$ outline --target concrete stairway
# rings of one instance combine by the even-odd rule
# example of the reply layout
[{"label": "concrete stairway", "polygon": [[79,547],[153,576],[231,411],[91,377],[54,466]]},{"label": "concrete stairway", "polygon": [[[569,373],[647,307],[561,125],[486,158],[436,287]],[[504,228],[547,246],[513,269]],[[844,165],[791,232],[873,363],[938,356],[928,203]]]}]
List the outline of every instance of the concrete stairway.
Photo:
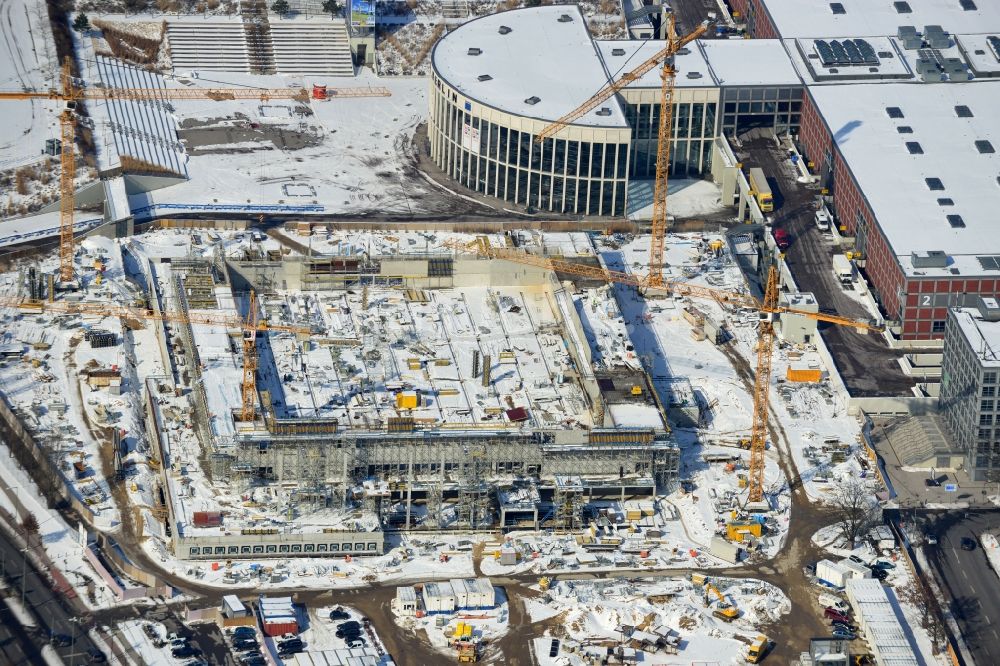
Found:
[{"label": "concrete stairway", "polygon": [[168,22],[166,34],[174,70],[181,74],[185,69],[238,72],[249,72],[249,62],[243,25],[239,22],[183,21],[185,22]]},{"label": "concrete stairway", "polygon": [[332,20],[313,19],[306,21],[276,21],[271,23],[271,35],[276,71],[280,74],[324,75],[349,77],[355,74],[347,29],[343,19],[337,18]]},{"label": "concrete stairway", "polygon": [[445,19],[463,19],[468,17],[470,13],[467,0],[442,0],[442,12]]}]

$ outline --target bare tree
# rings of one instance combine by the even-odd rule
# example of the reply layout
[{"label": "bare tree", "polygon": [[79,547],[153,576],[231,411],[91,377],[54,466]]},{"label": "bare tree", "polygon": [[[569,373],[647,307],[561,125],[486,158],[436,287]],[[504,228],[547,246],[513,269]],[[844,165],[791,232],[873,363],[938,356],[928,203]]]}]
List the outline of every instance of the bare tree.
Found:
[{"label": "bare tree", "polygon": [[934,654],[940,654],[945,648],[948,637],[943,617],[942,608],[924,580],[917,580],[917,582],[894,588],[895,593],[900,600],[907,603],[919,611],[919,622],[921,627],[927,631],[932,642]]},{"label": "bare tree", "polygon": [[840,524],[842,537],[853,547],[859,537],[865,533],[878,522],[881,513],[874,495],[875,490],[873,486],[861,479],[853,478],[836,485],[831,498],[831,502],[835,510],[834,514]]}]

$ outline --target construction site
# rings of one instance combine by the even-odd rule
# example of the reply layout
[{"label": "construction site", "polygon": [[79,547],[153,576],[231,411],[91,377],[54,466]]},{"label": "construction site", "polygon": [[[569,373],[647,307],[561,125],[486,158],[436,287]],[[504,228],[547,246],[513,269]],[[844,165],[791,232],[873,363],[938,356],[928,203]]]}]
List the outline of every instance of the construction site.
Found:
[{"label": "construction site", "polygon": [[[761,0],[678,4],[483,2],[207,2],[195,9],[94,0],[48,9],[54,41],[32,34],[51,27],[34,0],[3,11],[8,50],[33,55],[1,66],[0,101],[14,118],[0,139],[31,153],[4,155],[0,271],[0,427],[12,463],[0,466],[0,525],[11,523],[11,552],[21,551],[21,610],[4,594],[0,606],[27,617],[46,600],[25,601],[27,559],[60,594],[78,594],[134,664],[203,657],[210,663],[342,663],[438,663],[638,663],[659,658],[756,664],[769,655],[809,664],[897,655],[942,665],[955,640],[937,633],[914,550],[884,507],[897,508],[868,414],[922,409],[928,396],[855,396],[842,374],[844,349],[893,348],[907,329],[884,305],[888,291],[869,281],[882,258],[851,236],[845,185],[833,183],[821,126],[835,116],[811,64],[794,57],[791,40],[737,38],[763,29]],[[116,605],[160,598],[167,618],[183,594],[185,622],[219,625],[191,648],[170,620],[123,624]],[[869,42],[816,40],[814,61],[870,63]],[[898,79],[916,56],[887,37],[876,41],[897,63],[884,70]],[[900,362],[928,368],[934,354],[920,352]],[[12,644],[0,626],[0,663]],[[944,49],[939,25],[924,29]],[[960,455],[932,461],[961,467]]]}]

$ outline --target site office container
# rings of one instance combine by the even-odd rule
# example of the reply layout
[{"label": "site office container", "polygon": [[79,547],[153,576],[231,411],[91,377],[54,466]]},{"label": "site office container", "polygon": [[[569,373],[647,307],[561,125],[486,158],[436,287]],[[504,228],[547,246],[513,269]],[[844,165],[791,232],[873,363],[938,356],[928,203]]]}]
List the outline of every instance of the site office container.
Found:
[{"label": "site office container", "polygon": [[270,637],[279,637],[287,633],[295,634],[298,633],[299,627],[295,618],[276,618],[272,619],[264,619],[263,628],[265,634]]}]

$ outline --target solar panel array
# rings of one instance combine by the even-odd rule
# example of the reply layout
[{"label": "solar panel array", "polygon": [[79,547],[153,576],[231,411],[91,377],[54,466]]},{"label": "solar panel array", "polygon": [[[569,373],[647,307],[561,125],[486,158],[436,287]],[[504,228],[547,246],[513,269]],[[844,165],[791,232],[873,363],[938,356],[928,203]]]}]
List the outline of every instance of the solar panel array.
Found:
[{"label": "solar panel array", "polygon": [[1000,62],[1000,37],[991,35],[987,37],[987,42],[995,58]]},{"label": "solar panel array", "polygon": [[843,40],[814,40],[814,47],[824,67],[839,66],[879,66],[879,58],[875,50],[870,43],[863,39],[847,39]]}]

